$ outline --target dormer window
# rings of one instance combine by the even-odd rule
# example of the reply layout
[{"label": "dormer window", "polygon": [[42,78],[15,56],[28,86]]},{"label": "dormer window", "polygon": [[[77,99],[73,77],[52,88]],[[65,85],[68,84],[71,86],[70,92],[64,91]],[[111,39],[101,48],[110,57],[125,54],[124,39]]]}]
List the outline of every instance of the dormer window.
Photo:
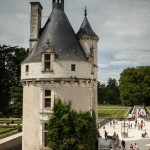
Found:
[{"label": "dormer window", "polygon": [[53,70],[53,62],[55,58],[55,55],[53,47],[51,46],[49,40],[47,40],[46,45],[43,49],[42,52],[42,71],[45,72],[50,72],[48,71],[52,72]]},{"label": "dormer window", "polygon": [[49,54],[45,54],[44,61],[44,71],[50,71],[51,69],[51,55]]}]

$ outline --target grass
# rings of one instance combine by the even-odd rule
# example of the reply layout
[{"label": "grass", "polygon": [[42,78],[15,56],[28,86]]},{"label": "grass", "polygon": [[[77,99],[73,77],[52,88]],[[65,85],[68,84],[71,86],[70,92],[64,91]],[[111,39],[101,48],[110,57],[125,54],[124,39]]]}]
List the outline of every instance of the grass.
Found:
[{"label": "grass", "polygon": [[122,106],[116,105],[100,105],[102,106],[98,106],[98,116],[101,117],[105,117],[118,118],[122,118],[126,117],[126,116],[128,113],[131,107]]},{"label": "grass", "polygon": [[0,133],[7,131],[9,131],[13,129],[14,128],[9,127],[11,128],[6,127],[8,128],[2,127],[0,127]]},{"label": "grass", "polygon": [[5,124],[9,123],[13,124],[21,124],[23,122],[20,120],[14,120],[14,123],[10,123],[12,122],[9,120],[0,120],[0,124]]}]

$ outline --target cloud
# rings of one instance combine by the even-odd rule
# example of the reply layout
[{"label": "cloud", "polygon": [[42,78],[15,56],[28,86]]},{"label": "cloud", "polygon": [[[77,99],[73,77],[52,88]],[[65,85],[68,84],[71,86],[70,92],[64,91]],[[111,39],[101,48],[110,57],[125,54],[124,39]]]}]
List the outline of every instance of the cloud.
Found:
[{"label": "cloud", "polygon": [[111,65],[116,66],[128,66],[126,67],[133,66],[146,65],[150,65],[150,51],[144,50],[146,51],[135,50],[132,50],[128,51],[119,51],[114,54],[114,60],[110,62]]},{"label": "cloud", "polygon": [[[72,1],[68,0],[65,0],[65,11],[68,18],[76,33],[80,27],[84,17],[84,12],[85,4],[87,7],[88,19],[93,29],[100,39],[98,46],[99,52],[98,51],[99,63],[99,80],[102,82],[107,82],[108,77],[119,79],[119,74],[127,67],[134,67],[142,65],[150,65],[150,28],[150,0],[112,0],[94,0],[76,0]],[[28,48],[29,44],[30,20],[30,0],[1,0],[0,3],[0,44],[4,44],[22,46]],[[44,25],[47,19],[51,12],[52,8],[52,0],[39,0],[43,7],[42,16],[42,26]]]},{"label": "cloud", "polygon": [[99,63],[98,66],[100,69],[107,68],[109,67],[109,64],[105,64]]}]

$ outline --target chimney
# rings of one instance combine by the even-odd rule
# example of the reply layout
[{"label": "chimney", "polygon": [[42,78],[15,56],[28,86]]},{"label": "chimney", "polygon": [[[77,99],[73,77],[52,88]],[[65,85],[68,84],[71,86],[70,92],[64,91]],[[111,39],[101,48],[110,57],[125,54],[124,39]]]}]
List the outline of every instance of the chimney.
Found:
[{"label": "chimney", "polygon": [[39,3],[41,2],[30,2],[31,6],[31,13],[30,28],[30,36],[29,49],[32,50],[38,40],[39,36],[39,32],[41,28],[41,20],[42,10],[43,8],[41,4]]}]

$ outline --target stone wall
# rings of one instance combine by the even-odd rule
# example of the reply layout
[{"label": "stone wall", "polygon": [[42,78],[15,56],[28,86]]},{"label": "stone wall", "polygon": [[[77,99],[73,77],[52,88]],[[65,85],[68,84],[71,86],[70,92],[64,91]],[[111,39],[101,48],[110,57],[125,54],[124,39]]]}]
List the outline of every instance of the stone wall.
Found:
[{"label": "stone wall", "polygon": [[[72,77],[81,78],[85,78],[89,79],[90,77],[92,80],[93,76],[91,73],[91,64],[89,62],[79,61],[67,61],[63,60],[59,61],[60,60],[55,60],[53,63],[53,72],[42,72],[42,64],[41,62],[37,63],[22,64],[21,69],[21,79],[25,79],[42,78],[68,78]],[[76,66],[76,71],[71,71],[71,64],[75,64]],[[29,72],[26,72],[25,70],[27,64],[29,67]]]},{"label": "stone wall", "polygon": [[21,137],[19,133],[19,136],[17,136],[11,139],[8,138],[8,141],[7,138],[5,139],[0,140],[0,150],[22,150],[22,135]]}]

